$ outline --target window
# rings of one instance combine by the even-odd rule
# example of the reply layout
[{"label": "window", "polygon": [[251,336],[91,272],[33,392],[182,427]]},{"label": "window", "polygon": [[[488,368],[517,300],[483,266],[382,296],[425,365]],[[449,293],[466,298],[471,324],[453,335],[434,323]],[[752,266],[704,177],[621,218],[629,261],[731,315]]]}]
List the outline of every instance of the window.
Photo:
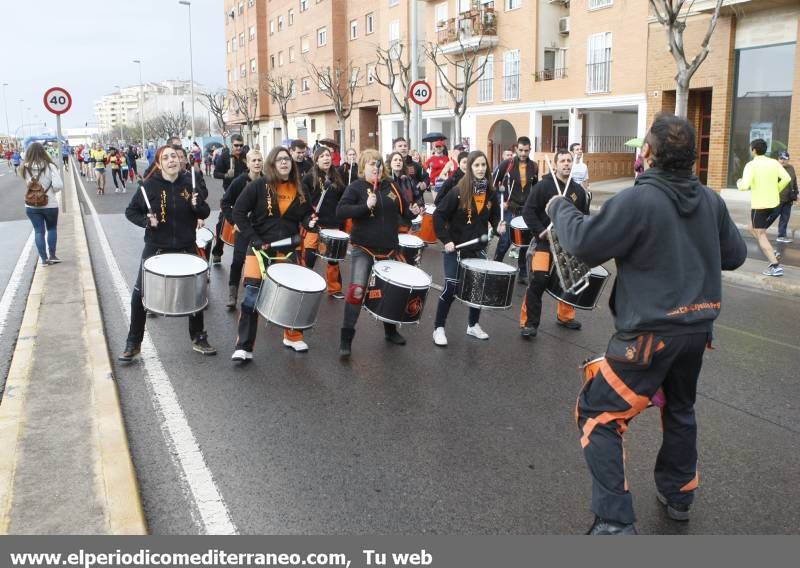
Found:
[{"label": "window", "polygon": [[460,14],[466,12],[467,12],[471,9],[473,2],[470,0],[459,0],[458,5],[458,13]]},{"label": "window", "polygon": [[447,75],[447,64],[443,64],[439,65],[439,69],[436,73],[436,108],[448,107],[448,94],[445,89],[442,74]]},{"label": "window", "polygon": [[611,31],[590,35],[587,41],[587,71],[586,90],[587,94],[610,92],[612,35]]},{"label": "window", "polygon": [[483,75],[478,83],[478,102],[491,102],[493,99],[493,82],[494,78],[493,61],[493,55],[483,56],[481,63],[483,67]]},{"label": "window", "polygon": [[241,64],[240,67],[240,77],[242,78],[246,77],[246,68],[245,64]]},{"label": "window", "polygon": [[245,43],[245,36],[244,32],[243,32],[239,34],[239,45],[240,47],[244,47]]},{"label": "window", "polygon": [[303,77],[301,81],[301,92],[305,93],[310,92],[311,84],[310,78],[308,77]]},{"label": "window", "polygon": [[279,32],[283,30],[284,23],[284,19],[283,16],[279,16],[278,19],[278,25],[277,23],[278,30]]},{"label": "window", "polygon": [[358,21],[356,20],[351,20],[350,25],[350,39],[352,40],[357,39],[358,35]]},{"label": "window", "polygon": [[505,52],[503,69],[504,75],[504,100],[519,100],[519,83],[520,53],[518,49]]},{"label": "window", "polygon": [[308,35],[305,35],[301,37],[301,52],[304,53],[308,52],[310,50],[309,37]]},{"label": "window", "polygon": [[374,14],[370,13],[365,16],[365,24],[366,34],[372,34],[374,31]]},{"label": "window", "polygon": [[366,80],[367,84],[371,84],[375,83],[376,79],[376,68],[375,64],[368,64],[367,67],[367,75]]},{"label": "window", "polygon": [[295,79],[290,79],[289,84],[289,90],[290,96],[291,98],[295,98],[297,93],[296,92]]},{"label": "window", "polygon": [[272,35],[274,34],[275,30],[275,24],[274,20],[270,20],[269,25],[269,34]]},{"label": "window", "polygon": [[279,51],[278,56],[278,64],[279,66],[283,66],[284,64],[284,58],[283,51]]},{"label": "window", "polygon": [[399,0],[389,0],[389,7],[397,6],[399,4]]},{"label": "window", "polygon": [[227,79],[229,83],[232,82],[232,73],[230,69],[227,69]]},{"label": "window", "polygon": [[226,41],[226,51],[227,53],[231,53],[232,49],[231,50],[231,45],[230,41]]},{"label": "window", "polygon": [[291,26],[294,24],[294,11],[293,9],[289,9],[288,14],[288,25]]},{"label": "window", "polygon": [[307,0],[300,0],[299,5],[300,3],[300,12],[306,11],[308,9],[309,5],[309,1]]},{"label": "window", "polygon": [[435,30],[438,31],[443,29],[447,27],[448,11],[448,6],[447,2],[443,2],[436,5],[435,10]]},{"label": "window", "polygon": [[322,27],[317,30],[317,38],[318,48],[327,44],[327,27]]},{"label": "window", "polygon": [[274,69],[276,61],[275,60],[275,55],[273,54],[271,55],[270,56],[270,68]]},{"label": "window", "polygon": [[588,0],[588,9],[591,10],[608,7],[613,5],[613,0]]},{"label": "window", "polygon": [[253,41],[255,39],[256,35],[256,27],[257,26],[253,25],[249,27],[249,41]]},{"label": "window", "polygon": [[390,22],[389,27],[389,31],[388,35],[390,51],[393,57],[399,57],[400,31],[400,19],[395,19]]},{"label": "window", "polygon": [[250,61],[250,70],[251,74],[252,74],[256,73],[257,69],[256,63],[256,59],[254,58],[253,57]]},{"label": "window", "polygon": [[248,0],[248,7],[251,7],[255,5],[255,0]]},{"label": "window", "polygon": [[295,61],[295,51],[294,46],[290,46],[288,50],[289,58],[289,62],[291,63]]},{"label": "window", "polygon": [[521,7],[522,1],[523,0],[505,0],[505,7],[506,11],[513,10]]},{"label": "window", "polygon": [[244,10],[244,4],[243,0],[238,3],[238,14],[241,15],[243,14]]},{"label": "window", "polygon": [[360,68],[358,67],[353,67],[351,68],[350,79],[350,85],[358,85],[358,83],[360,76]]}]

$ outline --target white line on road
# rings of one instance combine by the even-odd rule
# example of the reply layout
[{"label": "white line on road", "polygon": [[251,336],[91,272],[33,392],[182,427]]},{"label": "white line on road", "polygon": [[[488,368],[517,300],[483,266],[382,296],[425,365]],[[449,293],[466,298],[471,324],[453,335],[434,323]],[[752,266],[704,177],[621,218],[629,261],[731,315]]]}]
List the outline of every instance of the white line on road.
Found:
[{"label": "white line on road", "polygon": [[[178,400],[167,373],[162,364],[149,334],[145,331],[141,355],[153,400],[161,419],[161,429],[185,486],[187,498],[191,499],[200,515],[201,530],[207,535],[237,534],[237,530],[231,519],[226,505],[215,483]],[[74,178],[79,181],[85,202],[91,213],[96,232],[107,263],[120,305],[126,319],[130,321],[130,290],[123,277],[96,210],[87,193],[82,180],[76,171]]]},{"label": "white line on road", "polygon": [[29,258],[34,241],[34,232],[31,231],[16,264],[0,301],[0,338],[2,338],[7,322],[8,314],[13,301],[16,296],[26,264]]}]

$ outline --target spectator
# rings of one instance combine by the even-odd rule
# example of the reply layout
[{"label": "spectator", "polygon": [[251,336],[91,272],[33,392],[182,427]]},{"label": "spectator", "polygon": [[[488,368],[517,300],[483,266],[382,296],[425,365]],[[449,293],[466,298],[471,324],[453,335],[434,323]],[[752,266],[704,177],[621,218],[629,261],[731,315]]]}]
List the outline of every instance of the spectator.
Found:
[{"label": "spectator", "polygon": [[780,204],[778,212],[779,218],[778,236],[776,241],[780,243],[791,243],[792,239],[787,236],[787,230],[793,204],[798,200],[798,183],[796,173],[792,165],[789,164],[789,152],[784,150],[778,153],[778,160],[784,168],[791,178],[790,183],[780,192]]},{"label": "spectator", "polygon": [[585,190],[589,191],[589,186],[588,182],[589,178],[588,166],[583,161],[583,156],[582,143],[576,142],[570,145],[569,150],[573,157],[572,175],[572,179],[582,186]]},{"label": "spectator", "polygon": [[32,183],[37,183],[44,189],[46,196],[44,204],[38,205],[33,205],[26,203],[26,213],[33,226],[35,234],[35,241],[42,267],[61,262],[56,255],[59,203],[57,195],[63,187],[63,182],[55,165],[47,152],[40,143],[32,143],[26,151],[26,158],[21,169],[21,176],[30,189]]}]

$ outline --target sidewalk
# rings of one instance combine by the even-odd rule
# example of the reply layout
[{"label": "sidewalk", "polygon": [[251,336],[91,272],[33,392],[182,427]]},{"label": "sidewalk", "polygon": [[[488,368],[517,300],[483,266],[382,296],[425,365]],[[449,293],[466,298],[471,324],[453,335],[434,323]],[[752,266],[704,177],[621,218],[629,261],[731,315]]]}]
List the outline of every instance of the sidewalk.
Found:
[{"label": "sidewalk", "polygon": [[[722,272],[723,281],[745,286],[796,296],[800,296],[800,268],[784,265],[784,277],[769,277],[761,274],[767,264],[766,260],[757,260],[748,258],[742,267],[733,272],[727,271]],[[746,192],[735,189],[723,189],[720,193],[728,208],[730,214],[737,227],[744,236],[749,237],[750,192]],[[617,193],[633,185],[633,177],[597,182],[590,182],[590,189],[592,193],[592,213],[598,211],[604,202]],[[787,235],[796,241],[789,246],[800,246],[800,207],[795,206],[789,221]],[[773,245],[777,232],[777,222],[766,232]]]},{"label": "sidewalk", "polygon": [[0,408],[0,522],[0,534],[146,534],[146,528],[103,328],[84,229],[73,178],[68,173],[65,180],[64,198],[67,202],[67,213],[60,212],[58,227],[58,252],[63,263],[46,267],[37,266]]}]

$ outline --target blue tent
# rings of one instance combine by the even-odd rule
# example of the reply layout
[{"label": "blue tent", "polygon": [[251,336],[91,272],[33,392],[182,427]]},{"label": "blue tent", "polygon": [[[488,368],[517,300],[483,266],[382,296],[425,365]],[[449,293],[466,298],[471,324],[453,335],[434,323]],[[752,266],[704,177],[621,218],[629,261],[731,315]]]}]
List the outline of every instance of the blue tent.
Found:
[{"label": "blue tent", "polygon": [[[31,144],[37,142],[43,144],[49,143],[53,144],[57,144],[59,139],[56,135],[42,134],[43,135],[32,136],[28,137],[23,140],[23,148],[27,148]],[[61,136],[61,143],[66,146],[67,143],[67,139]]]}]

